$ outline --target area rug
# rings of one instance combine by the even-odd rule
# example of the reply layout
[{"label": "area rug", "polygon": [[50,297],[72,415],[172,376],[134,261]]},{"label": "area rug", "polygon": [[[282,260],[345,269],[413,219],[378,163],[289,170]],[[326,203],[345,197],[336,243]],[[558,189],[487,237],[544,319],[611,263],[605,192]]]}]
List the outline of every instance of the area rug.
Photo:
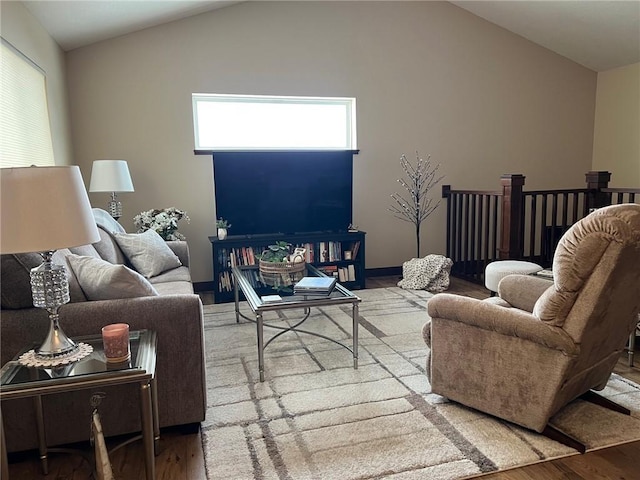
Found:
[{"label": "area rug", "polygon": [[[233,304],[205,305],[205,321],[208,398],[207,418],[202,427],[203,444],[208,480],[227,479],[395,479],[459,479],[575,454],[575,450],[535,433],[461,406],[431,392],[424,370],[427,350],[421,335],[430,293],[392,288],[360,290],[359,368],[355,370],[350,352],[335,344],[311,335],[288,333],[275,340],[265,351],[265,383],[258,382],[256,325],[243,320],[236,324]],[[577,399],[552,418],[552,424],[583,441],[592,450],[640,439],[640,386],[615,374],[602,394],[632,410],[632,418]],[[347,306],[314,309],[304,328],[350,344],[351,334],[351,309]],[[300,310],[281,313],[272,312],[264,319],[284,325],[298,318]],[[241,304],[241,310],[250,313],[246,304]],[[274,333],[266,329],[265,339]]]}]

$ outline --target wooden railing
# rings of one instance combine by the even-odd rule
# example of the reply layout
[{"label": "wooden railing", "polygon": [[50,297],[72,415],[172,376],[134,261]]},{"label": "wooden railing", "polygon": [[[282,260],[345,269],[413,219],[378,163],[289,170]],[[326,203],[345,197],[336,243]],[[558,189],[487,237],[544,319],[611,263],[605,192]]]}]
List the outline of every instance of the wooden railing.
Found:
[{"label": "wooden railing", "polygon": [[522,244],[522,251],[510,256],[506,255],[500,258],[522,258],[546,266],[550,266],[556,245],[563,233],[574,223],[589,213],[588,189],[575,189],[573,190],[552,190],[523,192],[523,203],[524,209],[522,217],[524,237]]},{"label": "wooden railing", "polygon": [[640,200],[640,189],[631,189],[609,188],[603,188],[601,192],[607,194],[607,200],[606,205],[610,205],[628,203],[638,203]]},{"label": "wooden railing", "polygon": [[450,184],[442,187],[442,196],[447,200],[447,256],[453,260],[452,275],[481,283],[487,263],[500,259],[519,259],[532,261],[546,267],[550,266],[556,245],[563,233],[573,224],[588,214],[590,210],[612,204],[635,203],[640,197],[640,188],[607,188],[611,173],[591,171],[586,174],[586,188],[579,189],[524,191],[525,177],[520,174],[503,175],[500,179],[502,190],[495,191],[452,190]]},{"label": "wooden railing", "polygon": [[447,256],[453,260],[452,274],[459,277],[475,279],[477,272],[483,272],[486,264],[496,259],[497,248],[499,243],[499,231],[502,195],[502,191],[456,191],[450,190],[450,186],[443,186],[443,197],[447,197]]}]

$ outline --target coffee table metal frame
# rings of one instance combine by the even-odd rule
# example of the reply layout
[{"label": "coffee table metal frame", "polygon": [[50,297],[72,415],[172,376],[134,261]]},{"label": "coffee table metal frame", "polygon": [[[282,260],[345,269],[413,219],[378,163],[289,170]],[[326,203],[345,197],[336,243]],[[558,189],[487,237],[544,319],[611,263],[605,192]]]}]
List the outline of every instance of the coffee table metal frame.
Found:
[{"label": "coffee table metal frame", "polygon": [[[240,323],[240,317],[252,322],[256,323],[257,333],[258,361],[260,383],[264,381],[264,350],[273,340],[290,331],[303,333],[319,337],[337,344],[352,352],[354,369],[358,369],[358,338],[359,308],[360,298],[338,283],[330,296],[305,295],[283,296],[281,302],[273,303],[264,303],[261,298],[245,275],[246,272],[258,270],[258,266],[237,266],[232,268],[234,280],[234,291],[236,322]],[[353,341],[351,347],[336,340],[321,334],[297,328],[309,318],[311,307],[333,306],[343,304],[352,304],[352,335]],[[263,313],[269,311],[280,311],[290,309],[303,309],[303,317],[292,326],[284,327],[263,322]],[[255,318],[250,317],[240,312],[240,305],[239,294],[241,290]],[[282,330],[264,343],[264,326]],[[310,276],[327,276],[311,265],[307,265],[307,271]]]},{"label": "coffee table metal frame", "polygon": [[[19,370],[24,367],[15,360],[6,363],[0,371],[0,400],[33,397],[36,416],[39,450],[43,473],[48,475],[48,451],[65,451],[62,449],[51,449],[47,448],[42,403],[42,396],[52,394],[132,383],[140,383],[140,406],[142,429],[141,435],[144,443],[146,480],[155,480],[155,455],[157,451],[159,439],[159,424],[157,404],[157,394],[155,373],[156,361],[156,345],[157,341],[155,332],[148,330],[130,332],[132,336],[139,335],[138,353],[135,364],[129,368],[88,373],[75,376],[63,376],[13,384],[9,383]],[[8,471],[7,454],[1,412],[0,420],[2,479],[8,479]],[[74,338],[74,340],[93,344],[95,353],[101,350],[101,335]],[[137,436],[119,445],[114,450],[141,437]]]}]

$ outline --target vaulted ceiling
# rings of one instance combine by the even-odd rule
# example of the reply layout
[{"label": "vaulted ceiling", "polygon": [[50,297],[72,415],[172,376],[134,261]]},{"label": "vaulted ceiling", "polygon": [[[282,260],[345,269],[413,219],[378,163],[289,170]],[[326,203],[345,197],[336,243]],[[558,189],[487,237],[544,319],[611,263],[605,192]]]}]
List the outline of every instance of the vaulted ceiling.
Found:
[{"label": "vaulted ceiling", "polygon": [[[542,1],[498,1],[488,0],[484,1],[452,1],[451,3],[595,71],[600,71],[640,62],[640,0],[595,1],[589,0]],[[24,1],[26,6],[65,51],[88,45],[92,43],[241,2],[206,0],[188,1],[153,0],[137,1],[85,1],[81,0],[39,1]]]}]

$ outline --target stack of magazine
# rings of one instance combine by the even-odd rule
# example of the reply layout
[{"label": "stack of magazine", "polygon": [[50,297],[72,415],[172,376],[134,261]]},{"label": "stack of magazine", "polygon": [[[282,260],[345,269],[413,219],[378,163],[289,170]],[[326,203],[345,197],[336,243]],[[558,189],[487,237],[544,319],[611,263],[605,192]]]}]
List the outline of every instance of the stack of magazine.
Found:
[{"label": "stack of magazine", "polygon": [[334,277],[304,277],[294,285],[294,294],[298,295],[309,295],[328,296],[332,292],[338,280]]}]

